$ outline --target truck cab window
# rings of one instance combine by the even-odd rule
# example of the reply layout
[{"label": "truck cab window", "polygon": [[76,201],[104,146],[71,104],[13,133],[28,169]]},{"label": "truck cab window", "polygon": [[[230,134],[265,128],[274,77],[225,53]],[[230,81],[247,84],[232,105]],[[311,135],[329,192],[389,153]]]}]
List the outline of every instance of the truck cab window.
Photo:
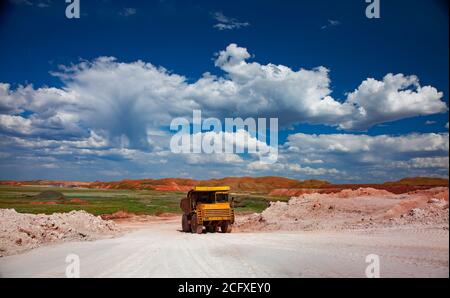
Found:
[{"label": "truck cab window", "polygon": [[228,194],[216,194],[216,202],[228,202]]}]

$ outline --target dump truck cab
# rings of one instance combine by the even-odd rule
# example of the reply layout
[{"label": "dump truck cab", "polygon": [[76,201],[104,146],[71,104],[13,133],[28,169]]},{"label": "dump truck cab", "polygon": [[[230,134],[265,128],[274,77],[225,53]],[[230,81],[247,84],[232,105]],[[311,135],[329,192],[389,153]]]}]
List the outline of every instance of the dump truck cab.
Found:
[{"label": "dump truck cab", "polygon": [[233,199],[229,195],[230,187],[226,186],[212,187],[198,186],[190,190],[185,198],[180,201],[180,206],[183,211],[182,220],[182,230],[185,232],[202,233],[205,227],[207,232],[215,232],[219,230],[224,233],[228,233],[231,232],[231,226],[234,222],[234,216]]}]

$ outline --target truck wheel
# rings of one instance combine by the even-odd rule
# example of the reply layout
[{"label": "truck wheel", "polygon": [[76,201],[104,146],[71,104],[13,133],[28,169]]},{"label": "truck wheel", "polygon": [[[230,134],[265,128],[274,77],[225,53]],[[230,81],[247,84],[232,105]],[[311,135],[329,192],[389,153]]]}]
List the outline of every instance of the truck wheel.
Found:
[{"label": "truck wheel", "polygon": [[203,230],[203,226],[198,224],[197,221],[197,216],[194,214],[191,219],[191,232],[193,233],[202,234]]},{"label": "truck wheel", "polygon": [[222,222],[221,228],[221,232],[224,233],[230,233],[232,229],[231,226],[232,225],[228,222],[224,222],[223,224]]},{"label": "truck wheel", "polygon": [[196,233],[198,234],[202,234],[203,232],[203,226],[199,225],[197,227]]},{"label": "truck wheel", "polygon": [[183,214],[182,217],[182,231],[185,232],[189,232],[190,230],[190,228],[188,218],[186,214]]}]

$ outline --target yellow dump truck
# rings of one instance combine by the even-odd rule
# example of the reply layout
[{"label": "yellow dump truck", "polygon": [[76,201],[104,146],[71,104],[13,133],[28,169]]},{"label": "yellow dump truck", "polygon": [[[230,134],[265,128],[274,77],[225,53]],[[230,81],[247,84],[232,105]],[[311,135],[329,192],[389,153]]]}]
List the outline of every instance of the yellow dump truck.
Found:
[{"label": "yellow dump truck", "polygon": [[215,232],[219,230],[223,233],[230,233],[234,219],[233,198],[229,198],[230,187],[226,186],[214,187],[197,186],[190,190],[185,198],[180,201],[180,206],[183,211],[182,220],[182,230],[185,232],[190,232],[199,234],[203,233],[203,229],[205,228],[207,232]]}]

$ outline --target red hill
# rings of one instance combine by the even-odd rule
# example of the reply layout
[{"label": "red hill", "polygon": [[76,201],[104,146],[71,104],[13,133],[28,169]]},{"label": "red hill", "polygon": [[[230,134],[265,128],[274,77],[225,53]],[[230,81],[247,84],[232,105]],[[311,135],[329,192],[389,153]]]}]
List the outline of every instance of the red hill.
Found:
[{"label": "red hill", "polygon": [[444,186],[448,187],[449,183],[448,179],[421,177],[405,178],[398,181],[388,182],[381,184],[332,184],[326,181],[318,180],[306,180],[302,181],[288,178],[272,176],[264,177],[227,177],[218,179],[200,180],[181,178],[147,179],[133,180],[127,179],[119,181],[107,182],[52,181],[48,180],[18,181],[0,181],[0,185],[22,186],[23,185],[40,185],[66,187],[82,187],[102,189],[154,190],[165,191],[177,191],[184,192],[189,190],[194,186],[213,186],[226,185],[230,186],[233,191],[247,191],[265,193],[276,196],[297,196],[305,193],[318,192],[324,193],[337,192],[343,189],[357,189],[361,187],[369,187],[377,189],[383,189],[393,193],[400,193],[439,186]]}]

